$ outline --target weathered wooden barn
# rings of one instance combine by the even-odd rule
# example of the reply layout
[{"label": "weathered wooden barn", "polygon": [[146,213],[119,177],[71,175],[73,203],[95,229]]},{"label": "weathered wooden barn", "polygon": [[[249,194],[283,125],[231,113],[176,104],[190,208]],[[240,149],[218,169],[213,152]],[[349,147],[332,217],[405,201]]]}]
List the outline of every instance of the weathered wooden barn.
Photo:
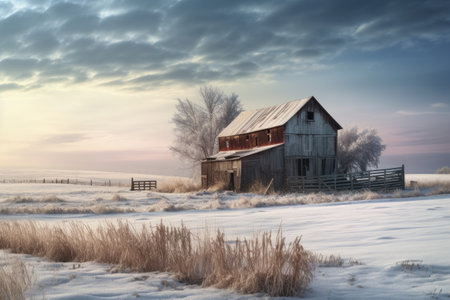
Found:
[{"label": "weathered wooden barn", "polygon": [[216,185],[224,185],[229,189],[239,191],[247,191],[256,181],[266,185],[273,179],[273,185],[276,190],[282,189],[286,183],[286,178],[290,176],[310,176],[327,175],[335,173],[337,163],[336,159],[337,149],[337,131],[342,128],[331,116],[314,97],[307,98],[257,110],[241,112],[219,135],[219,152],[203,161],[201,165],[202,183],[203,189]]}]

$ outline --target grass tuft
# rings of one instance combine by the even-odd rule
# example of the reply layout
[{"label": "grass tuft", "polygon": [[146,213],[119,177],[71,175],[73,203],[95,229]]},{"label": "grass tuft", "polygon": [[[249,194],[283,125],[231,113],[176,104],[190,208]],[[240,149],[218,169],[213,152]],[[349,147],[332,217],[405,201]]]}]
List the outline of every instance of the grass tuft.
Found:
[{"label": "grass tuft", "polygon": [[320,254],[317,254],[313,255],[313,260],[316,265],[320,267],[342,267],[344,264],[344,260],[338,255],[330,255],[328,256]]},{"label": "grass tuft", "polygon": [[200,190],[201,188],[200,184],[192,179],[188,178],[179,178],[174,180],[166,181],[162,181],[160,184],[158,181],[158,187],[156,191],[158,192],[165,193],[181,193],[196,192]]},{"label": "grass tuft", "polygon": [[26,266],[22,260],[15,258],[17,259],[12,259],[6,262],[6,264],[0,264],[0,299],[26,300],[26,293],[27,289],[31,287],[34,283],[32,273]]}]

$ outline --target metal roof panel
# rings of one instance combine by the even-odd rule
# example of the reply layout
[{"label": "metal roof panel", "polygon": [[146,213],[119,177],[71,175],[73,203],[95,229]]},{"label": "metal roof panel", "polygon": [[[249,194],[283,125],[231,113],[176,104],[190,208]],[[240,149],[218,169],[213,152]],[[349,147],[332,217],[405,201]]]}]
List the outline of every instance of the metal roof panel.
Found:
[{"label": "metal roof panel", "polygon": [[267,129],[284,125],[313,97],[310,97],[285,103],[275,106],[249,111],[242,111],[219,135],[219,137],[229,136],[248,133]]}]

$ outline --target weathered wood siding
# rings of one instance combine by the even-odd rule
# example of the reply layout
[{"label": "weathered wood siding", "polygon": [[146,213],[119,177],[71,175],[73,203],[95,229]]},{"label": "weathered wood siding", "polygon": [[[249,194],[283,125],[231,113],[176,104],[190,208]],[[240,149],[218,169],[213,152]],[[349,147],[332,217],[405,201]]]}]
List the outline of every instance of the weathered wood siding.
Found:
[{"label": "weathered wood siding", "polygon": [[223,185],[227,189],[233,189],[238,191],[240,190],[241,174],[241,161],[236,159],[237,160],[215,161],[205,161],[201,163],[202,188],[206,189],[215,185]]},{"label": "weathered wood siding", "polygon": [[260,182],[264,185],[268,185],[271,179],[274,178],[274,188],[277,190],[281,189],[285,184],[284,163],[284,146],[280,146],[272,149],[249,156],[242,159],[242,169],[241,184],[240,191],[246,191],[256,182]]},{"label": "weathered wood siding", "polygon": [[219,137],[219,151],[241,150],[250,149],[256,147],[266,146],[270,145],[279,144],[284,142],[284,126],[282,126],[273,128],[254,132],[250,133],[224,137]]},{"label": "weathered wood siding", "polygon": [[205,161],[201,163],[202,188],[208,188],[215,185],[223,185],[225,189],[240,191],[248,191],[251,186],[256,182],[260,182],[264,185],[268,185],[271,179],[274,178],[274,188],[278,190],[284,186],[286,181],[284,170],[284,145],[277,147],[239,159],[216,161]]},{"label": "weathered wood siding", "polygon": [[[337,128],[333,127],[329,117],[319,105],[314,101],[309,101],[297,114],[286,123],[285,128],[285,154],[286,176],[315,176],[332,174],[335,172],[336,164],[337,132]],[[314,113],[314,120],[308,120],[308,113]]]}]

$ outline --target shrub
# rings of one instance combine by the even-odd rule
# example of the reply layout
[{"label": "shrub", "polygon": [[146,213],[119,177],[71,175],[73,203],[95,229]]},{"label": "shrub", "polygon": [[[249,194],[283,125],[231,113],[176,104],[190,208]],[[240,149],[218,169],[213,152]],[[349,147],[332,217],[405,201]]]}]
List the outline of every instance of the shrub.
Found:
[{"label": "shrub", "polygon": [[437,170],[436,173],[439,174],[450,174],[450,167],[446,166],[444,167],[443,167]]}]

